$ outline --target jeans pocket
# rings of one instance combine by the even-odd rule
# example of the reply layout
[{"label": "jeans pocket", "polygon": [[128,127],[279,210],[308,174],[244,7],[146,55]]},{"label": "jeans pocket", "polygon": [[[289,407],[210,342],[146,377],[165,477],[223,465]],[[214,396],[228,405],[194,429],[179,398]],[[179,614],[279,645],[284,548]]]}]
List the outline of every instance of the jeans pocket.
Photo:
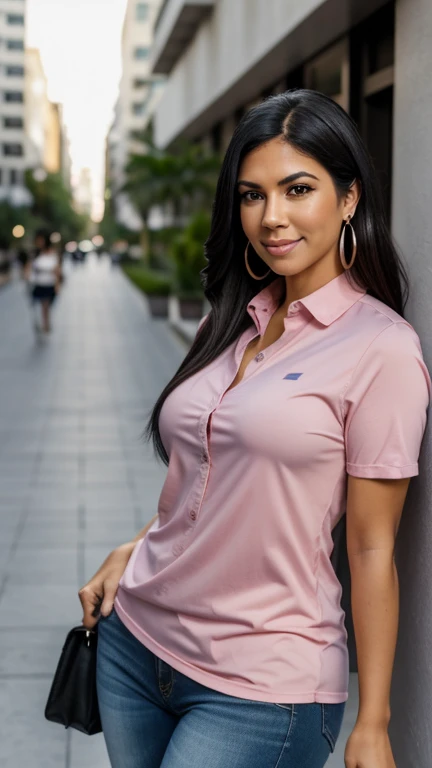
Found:
[{"label": "jeans pocket", "polygon": [[345,702],[335,704],[327,703],[321,703],[322,715],[322,734],[327,740],[329,744],[331,752],[333,753],[342,725],[345,708]]},{"label": "jeans pocket", "polygon": [[114,608],[112,610],[108,616],[104,616],[101,614],[98,621],[99,628],[102,626],[106,626],[109,622],[109,624],[114,623],[119,623],[120,621]]}]

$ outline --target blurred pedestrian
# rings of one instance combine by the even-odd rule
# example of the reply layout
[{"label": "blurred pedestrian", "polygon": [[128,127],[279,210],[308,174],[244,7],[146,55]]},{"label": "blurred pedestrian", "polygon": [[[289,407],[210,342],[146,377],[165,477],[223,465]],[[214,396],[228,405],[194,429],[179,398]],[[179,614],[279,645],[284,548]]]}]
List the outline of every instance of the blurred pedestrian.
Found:
[{"label": "blurred pedestrian", "polygon": [[22,279],[25,275],[26,271],[26,267],[28,263],[29,259],[29,254],[27,250],[23,248],[18,250],[17,257],[17,261],[20,267],[20,275]]},{"label": "blurred pedestrian", "polygon": [[85,259],[85,255],[83,251],[78,247],[72,253],[71,255],[71,259],[73,264],[83,264]]},{"label": "blurred pedestrian", "polygon": [[48,334],[51,330],[51,307],[60,288],[61,282],[61,267],[56,248],[51,242],[49,231],[39,230],[35,237],[36,254],[26,267],[26,274],[30,287],[32,301],[36,311],[35,322],[35,330]]},{"label": "blurred pedestrian", "polygon": [[249,111],[235,130],[220,173],[210,236],[206,243],[205,294],[212,305],[185,360],[156,403],[146,432],[169,469],[154,520],[132,541],[114,550],[80,593],[86,627],[93,628],[99,614],[98,693],[103,729],[113,768],[322,768],[335,748],[348,695],[348,653],[340,584],[331,562],[333,530],[346,513],[352,599],[361,697],[356,723],[344,749],[347,767],[395,768],[388,732],[390,687],[397,631],[398,597],[394,555],[395,539],[411,475],[416,476],[431,383],[415,331],[403,318],[405,274],[388,230],[376,175],[354,123],[339,105],[318,92],[298,90],[274,96]]}]

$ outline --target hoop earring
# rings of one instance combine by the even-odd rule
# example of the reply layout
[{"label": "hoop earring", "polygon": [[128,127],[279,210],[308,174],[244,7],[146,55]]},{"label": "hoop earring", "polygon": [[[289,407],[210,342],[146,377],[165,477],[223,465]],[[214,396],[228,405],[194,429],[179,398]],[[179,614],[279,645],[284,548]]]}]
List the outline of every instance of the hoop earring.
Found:
[{"label": "hoop earring", "polygon": [[[349,214],[346,222],[345,223],[341,234],[339,246],[340,259],[343,267],[346,271],[347,270],[351,269],[354,263],[356,257],[357,249],[357,242],[355,232],[350,221],[353,215]],[[348,225],[351,229],[352,245],[352,253],[349,265],[346,260],[345,253],[345,246],[346,230]]]},{"label": "hoop earring", "polygon": [[245,251],[245,260],[246,268],[250,276],[255,280],[262,280],[269,275],[272,270],[270,268],[268,271],[265,275],[261,276],[256,276],[252,271],[249,265],[248,260],[248,250],[250,243],[250,241],[248,241]]}]

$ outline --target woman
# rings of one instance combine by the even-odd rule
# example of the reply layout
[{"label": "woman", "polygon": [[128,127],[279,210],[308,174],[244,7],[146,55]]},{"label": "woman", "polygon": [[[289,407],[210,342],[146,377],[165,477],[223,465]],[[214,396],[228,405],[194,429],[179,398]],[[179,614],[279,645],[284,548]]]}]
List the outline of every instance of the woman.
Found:
[{"label": "woman", "polygon": [[38,252],[34,259],[29,263],[27,273],[32,289],[31,295],[34,303],[40,306],[40,310],[42,323],[40,327],[38,320],[36,323],[37,330],[41,330],[44,333],[49,333],[51,329],[50,312],[51,306],[60,288],[61,274],[61,270],[59,260],[55,246],[51,242],[49,232],[41,230],[37,233],[36,242]]},{"label": "woman", "polygon": [[348,657],[340,586],[330,561],[333,528],[345,513],[360,687],[360,712],[344,753],[347,768],[396,768],[388,738],[390,682],[396,641],[398,592],[392,552],[410,477],[418,474],[418,455],[425,426],[430,386],[417,335],[402,316],[405,276],[387,229],[373,168],[353,122],[340,107],[319,93],[303,90],[276,95],[250,111],[237,127],[225,157],[218,185],[204,273],[211,309],[183,363],[156,403],[147,431],[168,468],[155,519],[133,541],[116,549],[80,593],[86,627],[94,627],[99,611],[98,694],[104,731],[112,766],[121,768],[322,768],[336,745],[347,697]]}]

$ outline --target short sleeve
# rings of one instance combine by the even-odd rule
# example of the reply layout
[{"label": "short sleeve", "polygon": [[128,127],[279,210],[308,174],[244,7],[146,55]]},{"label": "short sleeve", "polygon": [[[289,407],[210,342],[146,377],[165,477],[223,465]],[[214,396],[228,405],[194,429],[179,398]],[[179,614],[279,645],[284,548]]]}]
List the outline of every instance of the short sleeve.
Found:
[{"label": "short sleeve", "polygon": [[426,422],[431,389],[430,377],[424,362],[418,337],[410,325],[400,322],[387,327],[370,345],[355,369],[344,398],[346,465],[348,475],[364,478],[398,479],[418,475],[418,459]]}]

